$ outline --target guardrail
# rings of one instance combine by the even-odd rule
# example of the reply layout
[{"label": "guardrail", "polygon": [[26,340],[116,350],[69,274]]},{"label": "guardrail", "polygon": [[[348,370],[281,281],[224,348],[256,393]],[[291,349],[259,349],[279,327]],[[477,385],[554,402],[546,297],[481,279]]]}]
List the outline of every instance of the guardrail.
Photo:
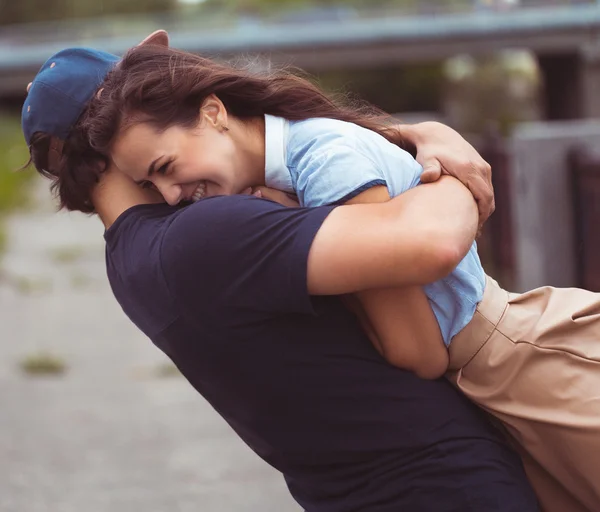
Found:
[{"label": "guardrail", "polygon": [[551,7],[549,0],[506,5],[501,9],[498,0],[481,0],[470,5],[469,9],[449,9],[450,1],[419,2],[419,9],[411,11],[357,11],[345,8],[274,13],[267,17],[233,15],[227,12],[211,11],[200,17],[179,13],[157,16],[110,18],[100,20],[14,26],[0,29],[0,95],[19,92],[35,71],[53,53],[67,46],[89,46],[120,54],[156,28],[166,28],[170,32],[172,44],[185,50],[229,57],[239,54],[269,54],[308,68],[357,65],[378,65],[383,63],[446,57],[455,52],[488,51],[505,47],[536,45],[553,50],[570,49],[595,42],[595,32],[600,30],[600,4],[587,0],[573,0],[570,4]]},{"label": "guardrail", "polygon": [[275,9],[268,13],[237,13],[221,9],[181,9],[168,12],[149,15],[143,14],[50,22],[29,23],[16,25],[0,26],[0,45],[25,46],[58,41],[118,38],[137,33],[144,33],[158,25],[173,31],[186,31],[192,29],[229,30],[250,24],[264,26],[282,25],[289,26],[311,23],[330,23],[372,19],[416,17],[427,18],[469,13],[469,14],[494,13],[527,9],[544,8],[589,6],[600,3],[598,0],[568,0],[560,2],[553,0],[473,0],[469,3],[458,3],[445,0],[420,0],[403,8],[367,9],[341,5],[321,8],[291,9]]}]

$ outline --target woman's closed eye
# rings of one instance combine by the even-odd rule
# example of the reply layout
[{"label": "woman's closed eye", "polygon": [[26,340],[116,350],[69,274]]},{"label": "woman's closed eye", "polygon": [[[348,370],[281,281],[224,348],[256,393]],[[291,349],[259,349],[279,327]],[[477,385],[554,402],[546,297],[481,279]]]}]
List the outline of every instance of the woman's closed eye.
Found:
[{"label": "woman's closed eye", "polygon": [[[169,170],[170,166],[170,165],[173,161],[174,160],[169,160],[162,165],[155,171],[156,173],[165,176]],[[142,188],[146,189],[150,189],[152,188],[157,189],[153,182],[149,180],[145,180],[138,183]]]},{"label": "woman's closed eye", "polygon": [[150,181],[146,180],[139,183],[139,186],[144,189],[156,189],[155,185]]},{"label": "woman's closed eye", "polygon": [[162,175],[164,175],[168,172],[170,164],[174,161],[173,160],[169,160],[166,162],[158,168],[156,172]]}]

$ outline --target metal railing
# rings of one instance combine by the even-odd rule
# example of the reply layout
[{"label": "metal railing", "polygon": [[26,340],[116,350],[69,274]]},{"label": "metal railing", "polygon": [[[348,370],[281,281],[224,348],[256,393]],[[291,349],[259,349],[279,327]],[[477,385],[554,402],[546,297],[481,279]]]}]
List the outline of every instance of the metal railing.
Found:
[{"label": "metal railing", "polygon": [[203,9],[148,16],[134,16],[8,26],[0,29],[0,97],[19,93],[38,68],[50,55],[68,46],[90,46],[120,55],[152,31],[162,27],[169,31],[173,46],[188,51],[227,58],[241,55],[261,55],[312,70],[325,68],[381,65],[389,63],[443,58],[463,52],[487,52],[519,47],[536,51],[555,52],[588,50],[594,55],[600,52],[600,46],[595,43],[600,32],[600,5],[594,0],[520,0],[520,4],[510,3],[501,8],[497,2],[507,0],[482,0],[465,5],[445,0],[431,0],[413,4],[413,9],[359,10],[346,9],[280,11],[264,16],[259,13],[240,13]]},{"label": "metal railing", "polygon": [[0,27],[0,47],[23,47],[64,41],[84,43],[91,40],[120,38],[146,34],[158,26],[170,31],[184,32],[192,30],[215,32],[240,28],[281,26],[346,22],[351,21],[388,18],[417,17],[439,17],[470,13],[486,15],[514,10],[588,6],[600,4],[599,0],[474,0],[470,2],[453,2],[449,0],[418,0],[403,8],[388,8],[384,9],[358,8],[342,5],[324,8],[286,9],[275,9],[267,13],[240,13],[219,9],[183,9],[151,15],[144,14],[21,24]]}]

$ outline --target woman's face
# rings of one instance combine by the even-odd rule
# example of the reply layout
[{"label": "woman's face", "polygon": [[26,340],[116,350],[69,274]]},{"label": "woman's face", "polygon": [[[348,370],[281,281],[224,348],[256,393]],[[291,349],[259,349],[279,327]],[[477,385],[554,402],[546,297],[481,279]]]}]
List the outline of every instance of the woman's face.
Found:
[{"label": "woman's face", "polygon": [[225,128],[226,124],[221,119],[219,107],[205,102],[200,112],[200,121],[195,128],[187,128],[175,125],[161,131],[148,122],[135,123],[116,138],[111,154],[113,161],[118,168],[142,186],[154,186],[170,205],[175,205],[182,201],[195,201],[207,196],[236,194],[248,187],[247,178],[240,173],[240,159],[233,139]]}]

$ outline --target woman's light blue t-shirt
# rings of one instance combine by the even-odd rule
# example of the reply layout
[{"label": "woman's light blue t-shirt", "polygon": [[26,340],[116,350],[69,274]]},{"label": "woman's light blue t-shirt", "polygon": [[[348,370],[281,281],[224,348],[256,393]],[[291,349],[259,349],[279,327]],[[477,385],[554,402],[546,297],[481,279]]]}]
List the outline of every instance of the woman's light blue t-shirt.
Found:
[{"label": "woman's light blue t-shirt", "polygon": [[[410,154],[388,141],[377,133],[354,124],[336,120],[319,118],[291,122],[268,114],[265,118],[266,136],[266,186],[296,193],[302,206],[310,207],[342,203],[375,185],[386,185],[391,196],[396,196],[418,185],[422,169]],[[482,300],[485,284],[485,275],[474,243],[469,252],[449,276],[423,287],[440,326],[444,342],[448,345],[454,336],[467,325],[474,315],[476,305]]]}]

